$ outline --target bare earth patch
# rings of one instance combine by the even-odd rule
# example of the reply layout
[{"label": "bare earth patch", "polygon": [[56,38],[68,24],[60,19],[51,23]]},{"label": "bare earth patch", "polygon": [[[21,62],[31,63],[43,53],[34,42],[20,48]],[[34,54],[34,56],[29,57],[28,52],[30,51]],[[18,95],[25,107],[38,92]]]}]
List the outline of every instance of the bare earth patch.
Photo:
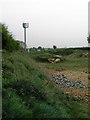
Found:
[{"label": "bare earth patch", "polygon": [[[89,82],[88,77],[88,73],[83,71],[76,71],[66,70],[60,69],[62,70],[57,69],[53,69],[49,68],[51,69],[47,68],[43,68],[43,69],[48,75],[55,74],[65,74],[63,75],[67,76],[67,78],[74,80],[78,80],[76,79],[83,81],[81,82],[87,85],[88,85],[88,80]],[[86,99],[84,100],[88,100],[88,88],[82,88],[68,87],[64,87],[60,85],[56,85],[59,87],[61,88],[59,89],[61,89],[67,94],[69,94],[75,96],[81,96],[79,97]]]}]

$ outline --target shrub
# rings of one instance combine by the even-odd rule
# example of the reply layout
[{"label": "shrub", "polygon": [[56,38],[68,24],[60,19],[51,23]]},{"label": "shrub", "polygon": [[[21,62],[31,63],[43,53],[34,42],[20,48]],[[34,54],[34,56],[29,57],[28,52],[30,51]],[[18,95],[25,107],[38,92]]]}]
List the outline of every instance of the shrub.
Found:
[{"label": "shrub", "polygon": [[0,22],[0,26],[2,26],[2,31],[1,29],[0,34],[2,34],[2,49],[5,49],[9,51],[18,50],[19,48],[19,43],[16,41],[14,39],[12,35],[8,30],[8,28],[5,24],[1,24]]}]

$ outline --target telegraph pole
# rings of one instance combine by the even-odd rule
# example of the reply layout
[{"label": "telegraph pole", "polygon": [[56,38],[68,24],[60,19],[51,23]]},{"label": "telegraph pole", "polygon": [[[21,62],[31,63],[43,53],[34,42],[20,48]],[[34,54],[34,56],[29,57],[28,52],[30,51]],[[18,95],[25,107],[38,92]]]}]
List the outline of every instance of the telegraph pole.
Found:
[{"label": "telegraph pole", "polygon": [[26,51],[26,28],[29,28],[29,23],[23,23],[22,25],[24,29],[24,45],[25,43],[24,48]]}]

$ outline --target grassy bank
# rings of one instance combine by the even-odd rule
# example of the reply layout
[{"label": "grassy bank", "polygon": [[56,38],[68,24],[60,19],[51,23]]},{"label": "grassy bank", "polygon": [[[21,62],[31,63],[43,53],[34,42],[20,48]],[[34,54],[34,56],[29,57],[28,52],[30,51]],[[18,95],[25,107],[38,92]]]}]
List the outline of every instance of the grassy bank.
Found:
[{"label": "grassy bank", "polygon": [[87,103],[83,100],[79,101],[75,101],[72,96],[70,97],[67,96],[69,95],[65,95],[62,91],[57,89],[57,88],[54,84],[43,71],[39,68],[37,63],[31,58],[31,54],[26,52],[14,52],[10,53],[10,52],[3,51],[3,60],[2,64],[3,70],[2,79],[3,87],[2,92],[3,90],[3,117],[4,119],[11,118],[87,118],[88,116],[88,107]]}]

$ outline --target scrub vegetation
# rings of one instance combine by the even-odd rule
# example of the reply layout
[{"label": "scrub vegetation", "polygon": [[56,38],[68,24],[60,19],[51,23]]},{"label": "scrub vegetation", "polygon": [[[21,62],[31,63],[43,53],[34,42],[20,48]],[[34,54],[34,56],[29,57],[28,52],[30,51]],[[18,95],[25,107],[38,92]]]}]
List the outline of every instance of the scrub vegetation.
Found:
[{"label": "scrub vegetation", "polygon": [[83,100],[79,101],[75,101],[73,98],[73,96],[69,97],[63,93],[63,91],[57,88],[54,84],[43,71],[39,69],[37,64],[31,59],[30,55],[26,52],[18,52],[10,53],[6,51],[3,51],[3,60],[2,64],[3,70],[2,79],[3,89],[3,118],[29,118],[31,117],[36,118],[40,117],[44,118],[55,118],[59,117],[66,118],[70,118],[74,117],[81,118],[85,117],[86,119],[88,116],[88,107],[87,103]]}]

